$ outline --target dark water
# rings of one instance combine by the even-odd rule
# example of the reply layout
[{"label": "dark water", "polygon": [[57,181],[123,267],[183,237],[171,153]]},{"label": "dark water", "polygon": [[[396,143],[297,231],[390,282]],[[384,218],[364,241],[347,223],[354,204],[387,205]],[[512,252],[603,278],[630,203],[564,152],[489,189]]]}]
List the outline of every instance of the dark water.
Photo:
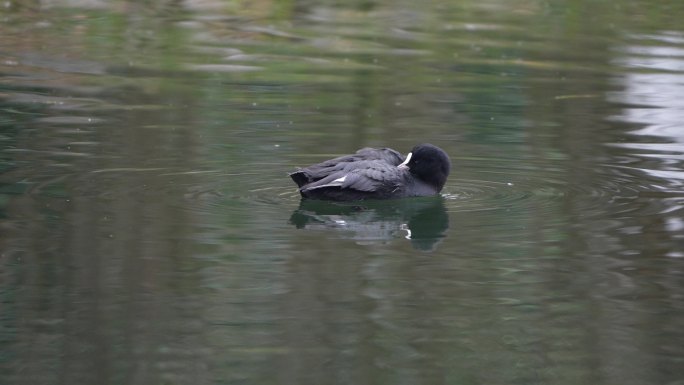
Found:
[{"label": "dark water", "polygon": [[[7,1],[0,11],[0,384],[684,384],[684,35],[682,2],[493,1],[451,2],[233,2],[211,1],[110,2],[84,1]],[[405,152],[418,142],[435,142],[450,154],[455,168],[440,198],[342,205],[301,202],[287,171],[365,146],[389,146]]]}]

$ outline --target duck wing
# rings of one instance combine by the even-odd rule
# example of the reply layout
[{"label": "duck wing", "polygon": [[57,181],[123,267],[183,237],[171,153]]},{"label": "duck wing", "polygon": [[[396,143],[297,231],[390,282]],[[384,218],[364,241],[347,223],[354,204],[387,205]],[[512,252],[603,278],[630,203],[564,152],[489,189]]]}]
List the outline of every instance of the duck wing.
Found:
[{"label": "duck wing", "polygon": [[289,175],[300,188],[308,184],[319,181],[339,172],[348,173],[358,167],[357,163],[367,161],[378,161],[395,166],[401,164],[405,158],[401,153],[389,148],[364,148],[359,150],[354,154],[342,156],[303,168],[289,174]]},{"label": "duck wing", "polygon": [[377,160],[382,161],[391,165],[397,166],[403,162],[405,158],[402,154],[397,151],[390,148],[364,148],[357,151],[355,155],[364,160]]},{"label": "duck wing", "polygon": [[324,178],[306,185],[299,189],[303,197],[318,199],[349,200],[355,200],[371,198],[387,198],[394,195],[401,185],[401,181],[407,171],[402,170],[383,161],[376,160],[355,162],[356,168],[347,171],[341,170],[333,173]]}]

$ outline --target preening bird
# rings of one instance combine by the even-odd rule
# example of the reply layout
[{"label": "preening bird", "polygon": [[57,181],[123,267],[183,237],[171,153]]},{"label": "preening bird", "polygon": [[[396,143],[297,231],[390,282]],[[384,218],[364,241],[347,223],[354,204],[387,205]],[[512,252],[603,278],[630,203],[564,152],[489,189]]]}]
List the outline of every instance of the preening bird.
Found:
[{"label": "preening bird", "polygon": [[297,170],[289,175],[298,186],[302,198],[325,200],[348,201],[371,199],[385,199],[436,195],[442,190],[450,171],[451,163],[447,154],[440,148],[431,144],[418,144],[405,156],[391,148],[363,148],[352,154],[335,158]]}]

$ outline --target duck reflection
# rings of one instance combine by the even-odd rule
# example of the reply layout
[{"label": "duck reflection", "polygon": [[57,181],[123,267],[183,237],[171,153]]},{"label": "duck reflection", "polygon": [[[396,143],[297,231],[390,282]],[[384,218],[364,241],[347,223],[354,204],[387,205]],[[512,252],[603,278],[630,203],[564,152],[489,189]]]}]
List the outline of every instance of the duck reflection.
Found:
[{"label": "duck reflection", "polygon": [[449,225],[449,219],[442,196],[433,197],[417,198],[384,201],[336,202],[313,200],[301,200],[299,208],[291,214],[290,223],[301,229],[337,231],[347,234],[347,237],[361,244],[370,244],[388,241],[399,238],[407,238],[415,249],[426,251],[433,251],[444,237]]}]

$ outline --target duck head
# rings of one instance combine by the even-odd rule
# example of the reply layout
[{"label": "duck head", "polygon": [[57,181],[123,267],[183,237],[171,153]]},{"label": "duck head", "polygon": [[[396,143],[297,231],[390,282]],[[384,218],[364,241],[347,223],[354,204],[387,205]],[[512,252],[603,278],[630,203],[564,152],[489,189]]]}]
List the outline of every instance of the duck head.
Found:
[{"label": "duck head", "polygon": [[450,172],[451,164],[450,160],[447,154],[440,148],[431,144],[424,143],[415,146],[407,156],[403,163],[397,167],[401,169],[408,169],[413,176],[441,191],[445,183]]}]

